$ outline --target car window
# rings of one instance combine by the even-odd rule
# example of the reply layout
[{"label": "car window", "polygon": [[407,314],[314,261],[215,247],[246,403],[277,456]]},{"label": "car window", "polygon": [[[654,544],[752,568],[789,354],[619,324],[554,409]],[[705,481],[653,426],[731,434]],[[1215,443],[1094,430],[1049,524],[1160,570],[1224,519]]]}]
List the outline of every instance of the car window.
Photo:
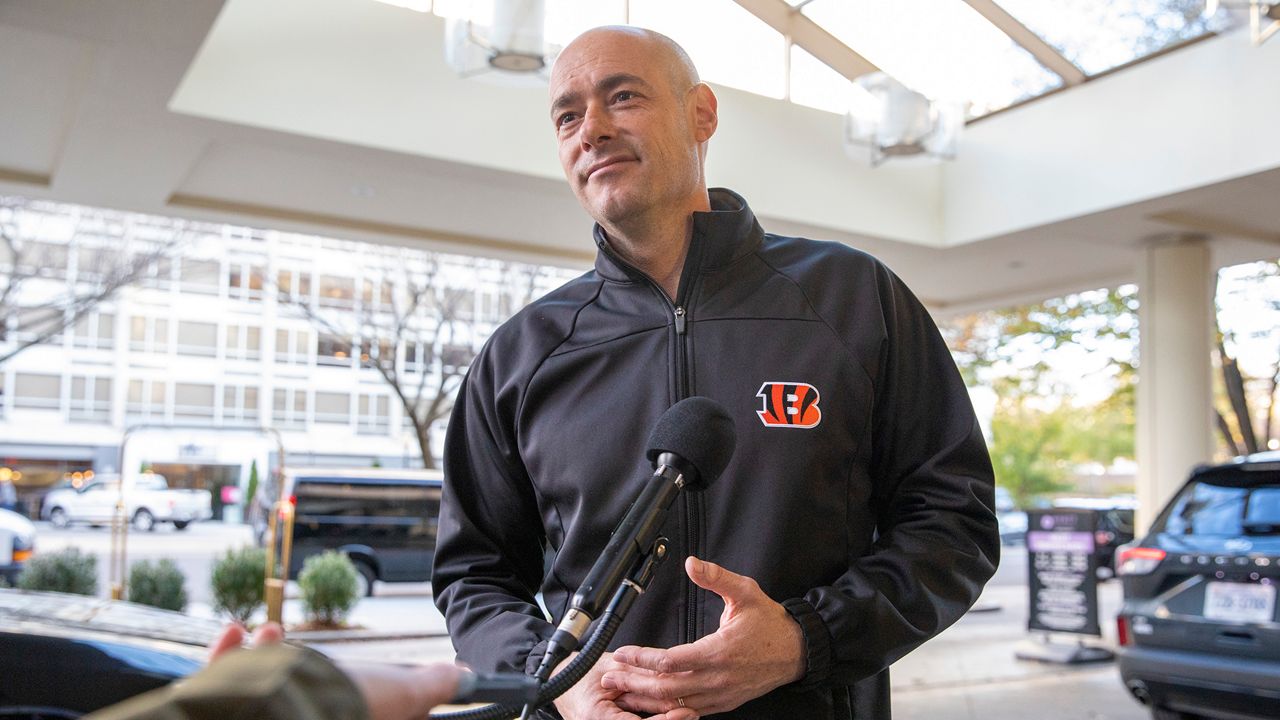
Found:
[{"label": "car window", "polygon": [[303,516],[394,517],[433,517],[438,511],[441,490],[437,487],[417,485],[372,485],[299,482],[295,489],[297,515]]},{"label": "car window", "polygon": [[1280,524],[1280,487],[1265,487],[1255,489],[1249,496],[1244,518],[1247,523],[1261,523]]},{"label": "car window", "polygon": [[1196,481],[1185,487],[1171,506],[1162,523],[1157,522],[1155,530],[1177,535],[1239,535],[1243,533],[1242,522],[1256,523],[1274,520],[1280,523],[1280,486],[1244,487],[1231,487]]}]

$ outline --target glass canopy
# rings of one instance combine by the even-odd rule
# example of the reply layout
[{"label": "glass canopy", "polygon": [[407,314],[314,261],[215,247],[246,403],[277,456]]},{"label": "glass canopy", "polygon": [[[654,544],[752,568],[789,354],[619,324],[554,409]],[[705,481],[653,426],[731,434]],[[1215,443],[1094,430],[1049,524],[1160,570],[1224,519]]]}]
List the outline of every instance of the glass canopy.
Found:
[{"label": "glass canopy", "polygon": [[[964,101],[971,120],[1067,85],[1072,85],[1188,41],[1230,29],[1236,22],[1227,10],[1208,17],[1202,0],[545,0],[545,40],[561,47],[584,29],[604,24],[630,24],[663,32],[684,46],[707,81],[842,114],[848,108],[850,79],[817,58],[837,53],[862,68],[864,59],[909,87],[933,99]],[[455,15],[476,0],[379,0],[441,15]],[[817,33],[796,30],[805,24]]]}]

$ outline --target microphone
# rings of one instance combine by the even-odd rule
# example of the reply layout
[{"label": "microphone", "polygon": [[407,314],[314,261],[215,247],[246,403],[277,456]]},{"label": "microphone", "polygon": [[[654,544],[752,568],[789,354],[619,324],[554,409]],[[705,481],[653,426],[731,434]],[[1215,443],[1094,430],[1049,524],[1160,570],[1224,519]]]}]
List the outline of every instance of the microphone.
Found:
[{"label": "microphone", "polygon": [[612,535],[604,550],[570,601],[570,608],[550,640],[536,677],[544,681],[551,669],[578,646],[591,623],[598,618],[636,563],[647,554],[657,538],[670,507],[681,490],[700,491],[716,480],[727,465],[733,453],[736,439],[733,419],[721,405],[705,397],[691,397],[674,404],[659,418],[649,437],[646,457],[655,465],[655,470]]}]

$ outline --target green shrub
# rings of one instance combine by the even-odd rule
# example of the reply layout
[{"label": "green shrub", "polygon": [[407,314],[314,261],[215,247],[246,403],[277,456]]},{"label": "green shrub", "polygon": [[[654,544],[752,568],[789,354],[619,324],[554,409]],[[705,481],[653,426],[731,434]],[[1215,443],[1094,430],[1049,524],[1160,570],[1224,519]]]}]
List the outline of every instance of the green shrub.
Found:
[{"label": "green shrub", "polygon": [[238,622],[245,623],[264,602],[264,595],[266,554],[264,548],[244,547],[236,550],[230,550],[216,562],[213,568],[211,581],[215,609],[227,613]]},{"label": "green shrub", "polygon": [[184,585],[185,579],[183,574],[172,560],[165,558],[153,563],[149,561],[136,562],[131,566],[128,587],[128,601],[168,610],[181,611],[185,609],[188,599]]},{"label": "green shrub", "polygon": [[25,590],[50,591],[92,596],[97,594],[97,580],[96,557],[82,553],[78,548],[71,547],[60,551],[35,556],[28,562],[18,578],[18,587]]},{"label": "green shrub", "polygon": [[308,621],[330,625],[342,625],[347,615],[358,600],[357,572],[351,560],[343,553],[336,551],[326,551],[325,553],[307,558],[298,579],[305,613]]}]

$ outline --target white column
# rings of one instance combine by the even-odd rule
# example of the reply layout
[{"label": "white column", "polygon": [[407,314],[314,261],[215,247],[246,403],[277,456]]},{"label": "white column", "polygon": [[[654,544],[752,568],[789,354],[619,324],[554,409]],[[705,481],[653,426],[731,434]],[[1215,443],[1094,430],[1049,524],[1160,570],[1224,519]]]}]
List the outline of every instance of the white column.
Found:
[{"label": "white column", "polygon": [[1143,250],[1139,268],[1139,300],[1140,359],[1136,427],[1138,529],[1143,533],[1195,465],[1210,460],[1213,453],[1211,363],[1215,276],[1207,241],[1202,238],[1176,238],[1150,242]]}]

